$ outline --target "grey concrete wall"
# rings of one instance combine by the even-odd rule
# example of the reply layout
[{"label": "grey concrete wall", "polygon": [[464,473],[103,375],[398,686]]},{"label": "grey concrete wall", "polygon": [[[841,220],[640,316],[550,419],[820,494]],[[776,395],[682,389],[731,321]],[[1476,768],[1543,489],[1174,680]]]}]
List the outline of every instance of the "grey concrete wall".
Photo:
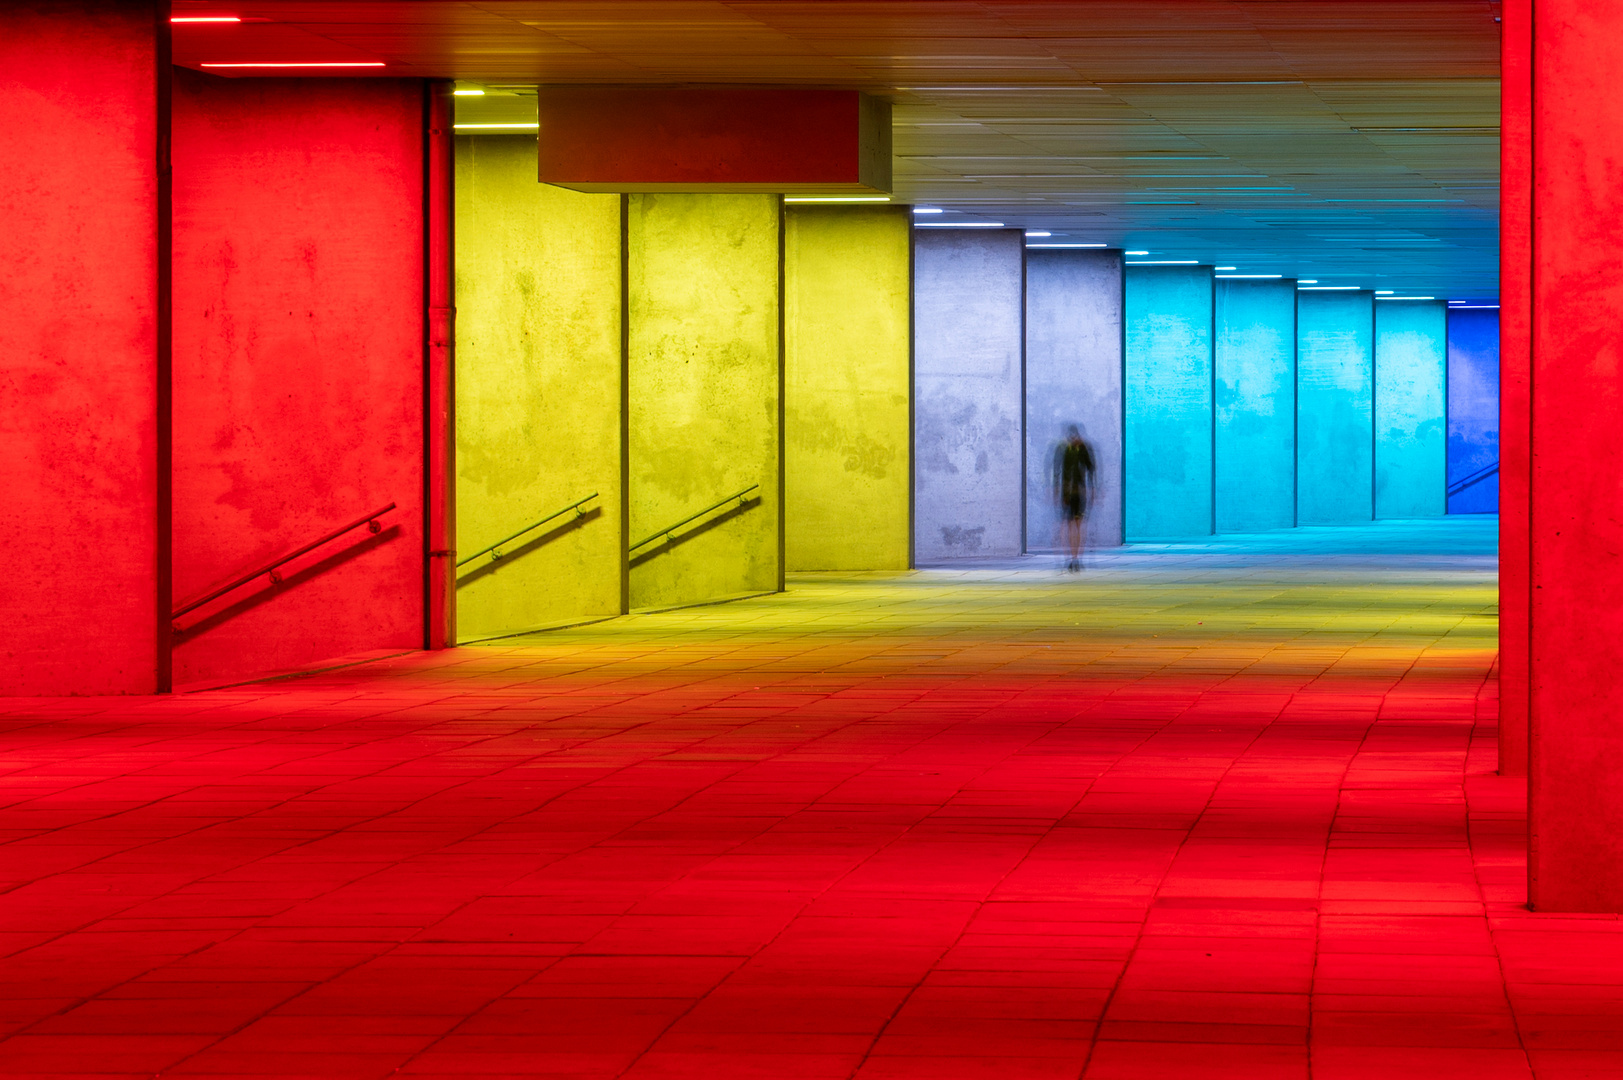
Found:
[{"label": "grey concrete wall", "polygon": [[1055,451],[1072,423],[1078,425],[1095,450],[1099,472],[1099,490],[1088,516],[1087,546],[1119,546],[1123,541],[1122,496],[1123,428],[1123,257],[1119,251],[1037,250],[1026,253],[1026,549],[1031,552],[1054,551],[1063,549],[1060,517],[1053,495]]},{"label": "grey concrete wall", "polygon": [[915,229],[915,559],[922,563],[963,558],[1018,555],[1022,550],[1022,405],[1024,236],[1020,230]]}]

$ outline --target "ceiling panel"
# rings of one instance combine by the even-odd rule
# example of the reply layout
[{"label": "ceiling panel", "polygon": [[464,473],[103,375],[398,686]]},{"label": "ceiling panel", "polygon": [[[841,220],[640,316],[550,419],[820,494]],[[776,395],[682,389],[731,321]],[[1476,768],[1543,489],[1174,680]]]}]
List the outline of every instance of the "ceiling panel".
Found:
[{"label": "ceiling panel", "polygon": [[[896,197],[947,209],[937,220],[993,220],[1054,233],[1046,242],[1098,242],[1266,272],[1434,295],[1487,296],[1497,294],[1498,4],[1484,0],[1029,0],[460,0],[211,3],[174,0],[176,14],[230,12],[264,22],[176,28],[176,62],[374,58],[386,63],[373,74],[454,77],[510,87],[546,82],[699,82],[854,87],[895,103]],[[524,97],[494,95],[461,101],[465,121],[511,122],[534,112]]]}]

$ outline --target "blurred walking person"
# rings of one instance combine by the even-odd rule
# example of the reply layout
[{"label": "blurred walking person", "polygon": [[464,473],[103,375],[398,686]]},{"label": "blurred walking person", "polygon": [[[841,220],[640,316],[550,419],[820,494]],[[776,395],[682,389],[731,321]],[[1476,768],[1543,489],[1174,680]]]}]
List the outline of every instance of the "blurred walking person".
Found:
[{"label": "blurred walking person", "polygon": [[1064,522],[1068,555],[1067,571],[1074,572],[1081,570],[1080,559],[1086,515],[1095,493],[1096,483],[1096,459],[1092,447],[1083,437],[1078,425],[1070,425],[1065,441],[1056,448],[1053,473],[1054,495]]}]

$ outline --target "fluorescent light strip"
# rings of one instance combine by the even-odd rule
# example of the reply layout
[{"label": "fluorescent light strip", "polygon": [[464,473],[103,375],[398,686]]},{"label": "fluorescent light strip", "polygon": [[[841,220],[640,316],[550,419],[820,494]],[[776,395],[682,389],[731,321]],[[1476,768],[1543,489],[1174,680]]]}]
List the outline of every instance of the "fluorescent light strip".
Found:
[{"label": "fluorescent light strip", "polygon": [[1200,265],[1198,260],[1151,260],[1147,261],[1129,262],[1125,265],[1132,266],[1173,265]]},{"label": "fluorescent light strip", "polygon": [[481,89],[460,89],[451,91],[453,96],[485,96],[486,92]]},{"label": "fluorescent light strip", "polygon": [[891,198],[887,196],[784,196],[784,203],[820,203],[829,204],[872,203],[888,203]]},{"label": "fluorescent light strip", "polygon": [[222,24],[239,23],[243,20],[237,16],[171,16],[169,20],[172,24],[189,23],[207,23]]},{"label": "fluorescent light strip", "polygon": [[1430,301],[1435,300],[1435,297],[1429,296],[1376,296],[1375,299],[1382,301]]},{"label": "fluorescent light strip", "polygon": [[1132,251],[1127,251],[1123,254],[1130,256],[1144,256],[1150,254],[1150,252],[1146,250],[1136,250]]},{"label": "fluorescent light strip", "polygon": [[940,208],[933,208],[915,207],[912,212],[915,214],[939,214],[945,212]]},{"label": "fluorescent light strip", "polygon": [[1037,243],[1024,245],[1029,249],[1033,248],[1052,249],[1101,249],[1109,246],[1103,243]]},{"label": "fluorescent light strip", "polygon": [[1361,287],[1356,285],[1334,286],[1324,286],[1320,285],[1310,286],[1304,286],[1298,285],[1298,291],[1356,291],[1361,290]]},{"label": "fluorescent light strip", "polygon": [[1282,279],[1282,274],[1216,274],[1215,277],[1223,279]]},{"label": "fluorescent light strip", "polygon": [[1499,310],[1501,305],[1460,305],[1450,304],[1448,310]]},{"label": "fluorescent light strip", "polygon": [[1237,266],[1219,266],[1214,269],[1220,272],[1223,271],[1233,271],[1237,270]]},{"label": "fluorescent light strip", "polygon": [[529,123],[505,123],[453,124],[453,130],[492,130],[515,131],[538,131],[539,125],[536,121]]},{"label": "fluorescent light strip", "polygon": [[1006,227],[1003,223],[993,222],[915,222],[915,227],[965,228],[1002,228]]},{"label": "fluorescent light strip", "polygon": [[385,62],[252,62],[206,63],[199,64],[204,68],[330,68],[385,67]]},{"label": "fluorescent light strip", "polygon": [[1024,235],[1030,238],[1043,238],[1052,236],[1051,231],[1027,230]]}]

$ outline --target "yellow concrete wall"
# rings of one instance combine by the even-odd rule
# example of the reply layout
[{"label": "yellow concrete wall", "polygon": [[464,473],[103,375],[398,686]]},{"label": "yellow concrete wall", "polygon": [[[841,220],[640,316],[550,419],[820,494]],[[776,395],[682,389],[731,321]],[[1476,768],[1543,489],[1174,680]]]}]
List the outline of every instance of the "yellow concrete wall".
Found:
[{"label": "yellow concrete wall", "polygon": [[456,329],[457,541],[460,558],[594,491],[599,494],[586,516],[561,518],[509,547],[503,560],[481,559],[458,572],[458,636],[464,640],[527,629],[579,616],[618,613],[622,605],[620,247],[620,196],[579,193],[537,183],[534,136],[458,136],[456,152]]},{"label": "yellow concrete wall", "polygon": [[785,213],[785,486],[786,558],[788,570],[852,570],[907,569],[910,555],[911,214],[903,207],[790,206]]},{"label": "yellow concrete wall", "polygon": [[780,204],[777,195],[630,195],[628,226],[630,501],[631,540],[635,542],[754,482],[761,486],[746,507],[716,513],[678,532],[674,544],[660,540],[635,552],[629,565],[632,608],[663,607],[780,587],[780,445],[781,357],[779,337]]}]

